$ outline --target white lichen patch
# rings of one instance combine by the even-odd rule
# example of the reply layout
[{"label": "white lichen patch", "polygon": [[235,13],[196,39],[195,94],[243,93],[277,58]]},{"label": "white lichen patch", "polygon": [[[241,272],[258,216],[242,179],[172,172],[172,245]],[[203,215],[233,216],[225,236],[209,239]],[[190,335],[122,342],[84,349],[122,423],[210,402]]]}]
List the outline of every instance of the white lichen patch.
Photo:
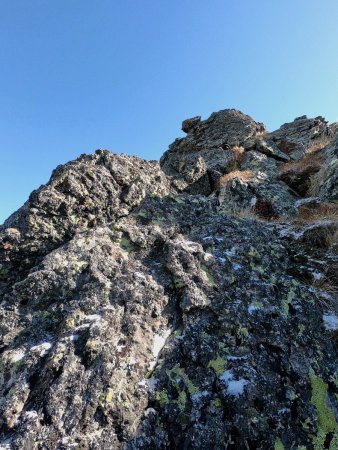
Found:
[{"label": "white lichen patch", "polygon": [[244,379],[235,380],[233,372],[231,370],[227,370],[220,376],[220,380],[226,384],[227,386],[227,390],[228,394],[233,396],[238,397],[243,394],[245,385],[248,384],[248,381]]},{"label": "white lichen patch", "polygon": [[329,331],[334,331],[338,330],[338,316],[332,313],[325,313],[327,314],[323,314],[323,318],[325,329]]}]

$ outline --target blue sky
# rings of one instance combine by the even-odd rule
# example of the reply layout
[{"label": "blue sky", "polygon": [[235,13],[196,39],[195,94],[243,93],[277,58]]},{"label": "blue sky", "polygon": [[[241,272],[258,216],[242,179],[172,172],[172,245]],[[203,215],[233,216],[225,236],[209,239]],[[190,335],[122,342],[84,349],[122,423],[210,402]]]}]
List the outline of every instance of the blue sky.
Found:
[{"label": "blue sky", "polygon": [[272,130],[300,115],[323,115],[330,121],[338,121],[338,4],[336,0],[236,0],[0,0],[0,193],[0,223],[11,213],[23,204],[33,189],[48,181],[51,172],[57,165],[99,148],[141,156],[147,159],[158,159],[172,141],[181,134],[180,127],[183,119],[196,115],[207,118],[211,112],[226,108],[237,108],[263,122]]}]

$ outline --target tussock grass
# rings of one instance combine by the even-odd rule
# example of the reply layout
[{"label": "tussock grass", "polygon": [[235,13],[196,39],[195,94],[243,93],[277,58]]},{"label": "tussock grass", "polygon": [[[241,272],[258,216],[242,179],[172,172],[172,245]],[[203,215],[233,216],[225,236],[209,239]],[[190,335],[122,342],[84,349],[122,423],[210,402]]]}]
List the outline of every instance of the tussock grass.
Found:
[{"label": "tussock grass", "polygon": [[301,224],[299,225],[310,223],[314,221],[329,219],[338,221],[338,203],[324,202],[317,205],[311,205],[305,204],[300,206],[298,210],[298,215],[294,218],[294,222],[296,225]]},{"label": "tussock grass", "polygon": [[238,179],[242,181],[248,181],[254,178],[255,177],[255,173],[253,171],[249,170],[245,170],[243,171],[239,170],[235,170],[231,172],[220,177],[219,182],[219,188],[225,187],[229,181],[230,181],[237,178]]}]

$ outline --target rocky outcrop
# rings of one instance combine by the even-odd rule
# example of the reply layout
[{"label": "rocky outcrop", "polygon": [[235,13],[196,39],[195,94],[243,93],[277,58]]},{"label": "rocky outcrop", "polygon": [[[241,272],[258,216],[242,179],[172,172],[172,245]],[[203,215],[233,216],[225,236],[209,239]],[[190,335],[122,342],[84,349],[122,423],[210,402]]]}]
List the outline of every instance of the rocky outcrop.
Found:
[{"label": "rocky outcrop", "polygon": [[[27,203],[0,228],[0,411],[1,449],[72,449],[179,449],[256,450],[285,449],[336,450],[338,443],[338,390],[337,351],[338,340],[337,273],[338,264],[337,151],[337,138],[323,119],[325,138],[305,147],[304,158],[278,144],[281,139],[299,144],[307,132],[305,125],[320,119],[299,119],[269,135],[263,126],[238,111],[224,110],[203,121],[198,117],[182,122],[187,137],[173,142],[159,164],[101,150],[55,169],[49,183],[32,193]],[[309,170],[319,158],[323,165]],[[299,132],[287,134],[288,128]]]},{"label": "rocky outcrop", "polygon": [[289,155],[293,159],[297,160],[304,156],[308,148],[316,145],[320,142],[328,142],[333,136],[336,125],[329,126],[327,121],[323,117],[319,116],[313,119],[309,118],[305,115],[295,119],[293,122],[284,124],[277,130],[268,134],[268,142],[272,145],[277,147],[281,151]]},{"label": "rocky outcrop", "polygon": [[206,121],[201,121],[199,116],[183,122],[182,129],[189,134],[184,138],[176,140],[163,155],[160,161],[163,171],[168,175],[174,176],[176,187],[181,190],[186,190],[191,193],[211,194],[214,185],[222,174],[229,172],[236,166],[236,154],[232,151],[233,147],[239,147],[248,139],[265,132],[265,128],[263,124],[255,122],[252,118],[236,110],[225,110],[212,114]]}]

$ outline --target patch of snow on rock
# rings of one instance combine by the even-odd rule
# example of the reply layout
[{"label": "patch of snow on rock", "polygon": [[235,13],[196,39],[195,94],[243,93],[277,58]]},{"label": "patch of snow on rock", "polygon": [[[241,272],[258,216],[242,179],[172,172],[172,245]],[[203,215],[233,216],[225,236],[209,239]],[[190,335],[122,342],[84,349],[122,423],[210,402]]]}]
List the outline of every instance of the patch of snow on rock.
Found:
[{"label": "patch of snow on rock", "polygon": [[325,325],[326,330],[331,331],[333,331],[338,330],[338,316],[332,313],[327,313],[323,315],[324,327]]},{"label": "patch of snow on rock", "polygon": [[227,385],[227,390],[229,394],[233,396],[238,397],[244,392],[244,386],[249,383],[248,382],[247,380],[243,379],[236,380],[235,381],[233,372],[231,370],[227,370],[220,376],[220,380],[226,383]]},{"label": "patch of snow on rock", "polygon": [[49,351],[52,346],[52,344],[48,342],[45,342],[38,345],[31,347],[30,350],[31,351],[35,353],[39,353],[39,356],[42,357]]}]

